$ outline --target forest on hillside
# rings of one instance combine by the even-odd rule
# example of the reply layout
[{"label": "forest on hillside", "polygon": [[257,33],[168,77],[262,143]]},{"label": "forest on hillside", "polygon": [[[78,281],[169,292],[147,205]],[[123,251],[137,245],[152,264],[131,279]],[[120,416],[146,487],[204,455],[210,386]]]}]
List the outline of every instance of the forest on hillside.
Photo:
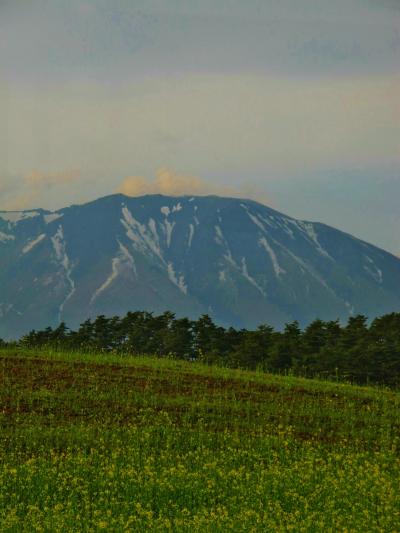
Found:
[{"label": "forest on hillside", "polygon": [[101,315],[94,319],[83,322],[77,330],[70,330],[64,322],[54,329],[50,327],[39,331],[33,330],[14,343],[7,343],[0,339],[0,346],[14,345],[25,348],[50,347],[59,350],[92,350],[125,354],[143,354],[204,362],[233,368],[256,369],[268,372],[287,373],[308,377],[323,377],[329,379],[345,380],[361,384],[372,383],[400,386],[400,313],[391,313],[375,319],[369,324],[367,317],[360,315],[350,317],[346,325],[341,325],[338,320],[332,321],[315,320],[302,330],[297,322],[288,323],[281,332],[268,325],[261,325],[255,330],[228,328],[216,325],[208,315],[203,315],[197,320],[178,318],[171,312],[155,315],[149,312],[137,311],[128,313],[123,317],[108,317]]}]

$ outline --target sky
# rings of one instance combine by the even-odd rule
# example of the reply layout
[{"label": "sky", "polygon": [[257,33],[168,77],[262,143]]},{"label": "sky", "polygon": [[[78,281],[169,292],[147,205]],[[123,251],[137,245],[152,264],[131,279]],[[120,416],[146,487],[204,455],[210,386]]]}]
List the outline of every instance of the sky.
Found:
[{"label": "sky", "polygon": [[323,222],[400,255],[400,8],[399,0],[198,0],[0,0],[0,209],[58,208],[119,192],[135,195],[159,192],[165,194],[215,194],[253,198],[295,217]]}]

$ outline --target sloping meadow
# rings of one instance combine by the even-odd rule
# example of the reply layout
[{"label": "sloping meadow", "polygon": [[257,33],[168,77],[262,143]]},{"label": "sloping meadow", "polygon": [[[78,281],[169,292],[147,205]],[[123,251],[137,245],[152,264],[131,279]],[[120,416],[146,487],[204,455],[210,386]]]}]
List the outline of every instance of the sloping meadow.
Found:
[{"label": "sloping meadow", "polygon": [[399,415],[400,395],[393,391],[225,369],[163,359],[13,351],[0,351],[0,531],[55,531],[244,531],[400,531],[400,424]]}]

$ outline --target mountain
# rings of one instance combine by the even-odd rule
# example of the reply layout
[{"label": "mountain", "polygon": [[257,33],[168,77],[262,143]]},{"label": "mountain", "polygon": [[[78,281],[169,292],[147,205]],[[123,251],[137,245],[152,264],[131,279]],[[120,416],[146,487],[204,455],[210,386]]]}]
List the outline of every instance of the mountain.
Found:
[{"label": "mountain", "polygon": [[8,338],[17,337],[31,329],[55,325],[62,320],[73,328],[90,316],[124,314],[129,310],[174,311],[178,315],[194,317],[207,312],[220,324],[252,328],[263,322],[280,328],[286,322],[298,320],[302,326],[315,318],[345,320],[349,315],[362,313],[372,317],[388,312],[400,310],[400,259],[378,248],[323,224],[297,220],[253,201],[212,196],[200,197],[172,197],[153,195],[134,198],[114,194],[83,205],[76,205],[53,212],[42,210],[0,213],[0,337]]}]

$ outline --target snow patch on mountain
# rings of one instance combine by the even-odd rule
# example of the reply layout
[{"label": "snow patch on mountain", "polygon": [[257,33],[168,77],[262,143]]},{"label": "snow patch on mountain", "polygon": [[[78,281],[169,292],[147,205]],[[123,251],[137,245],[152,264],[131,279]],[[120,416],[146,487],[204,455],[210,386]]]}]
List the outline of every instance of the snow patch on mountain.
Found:
[{"label": "snow patch on mountain", "polygon": [[364,269],[377,283],[382,284],[383,282],[383,274],[381,269],[377,267],[373,260],[368,256],[366,255],[363,257],[365,257],[369,264],[363,266]]},{"label": "snow patch on mountain", "polygon": [[171,282],[178,287],[180,291],[186,295],[187,293],[187,285],[185,284],[185,280],[183,275],[181,275],[177,278],[172,262],[169,262],[167,266],[168,275]]},{"label": "snow patch on mountain", "polygon": [[168,219],[165,219],[165,223],[162,226],[166,237],[166,241],[167,247],[170,247],[172,235],[173,230],[175,226],[175,221],[171,223]]},{"label": "snow patch on mountain", "polygon": [[283,222],[282,226],[283,231],[289,235],[291,239],[295,239],[294,233],[292,229],[289,226],[289,220],[285,218],[282,222]]},{"label": "snow patch on mountain", "polygon": [[214,239],[216,243],[223,247],[225,250],[224,258],[239,272],[264,296],[266,295],[264,290],[250,274],[249,274],[247,266],[246,258],[242,256],[240,268],[233,257],[230,249],[226,239],[223,234],[221,227],[219,225],[215,225],[215,235]]},{"label": "snow patch on mountain", "polygon": [[[279,264],[276,254],[270,245],[265,237],[261,237],[258,241],[259,245],[263,247],[269,256],[276,276],[278,277],[282,274],[285,274],[286,272]],[[265,222],[270,226],[270,222],[266,219],[261,220],[256,216],[251,213],[246,205],[240,204],[246,211],[250,219],[264,234],[268,233],[264,225]]]},{"label": "snow patch on mountain", "polygon": [[127,207],[123,206],[122,210],[123,218],[121,222],[125,228],[127,237],[132,241],[135,248],[139,251],[146,254],[150,253],[156,255],[165,264],[162,254],[156,229],[154,220],[150,219],[149,224],[150,231],[147,231],[146,226],[135,219]]},{"label": "snow patch on mountain", "polygon": [[269,219],[264,217],[259,213],[258,212],[255,216],[254,214],[250,212],[249,207],[245,204],[241,203],[240,205],[246,212],[249,217],[256,226],[264,233],[268,233],[268,232],[264,224],[271,227],[275,228],[277,227],[275,223],[270,221]]},{"label": "snow patch on mountain", "polygon": [[245,257],[242,257],[241,264],[241,272],[244,277],[265,297],[266,295],[265,291],[262,288],[250,274],[249,274]]},{"label": "snow patch on mountain", "polygon": [[259,245],[260,245],[265,249],[269,256],[276,276],[278,277],[282,274],[286,273],[286,271],[281,267],[279,263],[276,255],[274,251],[268,242],[265,237],[263,237],[259,239]]},{"label": "snow patch on mountain", "polygon": [[190,223],[189,225],[189,229],[188,246],[190,249],[192,242],[194,234],[194,228],[193,224]]},{"label": "snow patch on mountain", "polygon": [[94,293],[91,298],[90,303],[91,305],[97,299],[99,295],[103,293],[107,288],[109,288],[114,281],[118,276],[124,267],[126,266],[132,269],[137,278],[137,272],[136,265],[134,259],[127,249],[122,243],[118,241],[119,247],[119,251],[116,257],[112,258],[111,267],[112,267],[110,275],[107,278],[97,290]]},{"label": "snow patch on mountain", "polygon": [[118,271],[118,266],[120,262],[120,257],[116,257],[112,259],[112,269],[111,273],[104,282],[94,293],[91,298],[90,303],[91,305],[95,301],[98,296],[108,288],[117,277],[119,272]]},{"label": "snow patch on mountain", "polygon": [[72,272],[72,267],[68,256],[66,252],[66,245],[62,226],[60,225],[57,230],[57,231],[53,237],[51,237],[52,242],[56,257],[56,258],[63,268],[66,279],[70,287],[70,289],[65,298],[62,302],[59,307],[59,311],[58,318],[60,322],[61,320],[62,313],[66,304],[71,297],[74,293],[76,289],[74,281],[71,276]]},{"label": "snow patch on mountain", "polygon": [[49,214],[45,214],[43,217],[44,220],[46,224],[48,224],[54,221],[59,219],[59,218],[63,217],[63,213],[51,213]]},{"label": "snow patch on mountain", "polygon": [[222,232],[222,230],[220,226],[219,225],[215,225],[214,227],[215,231],[215,235],[214,239],[216,243],[224,248],[226,248],[225,249],[227,253],[227,257],[225,254],[224,258],[225,256],[229,261],[234,263],[228,244]]},{"label": "snow patch on mountain", "polygon": [[120,251],[121,262],[125,262],[127,265],[131,267],[136,277],[138,276],[137,272],[135,260],[128,250],[122,243],[118,241],[119,245]]},{"label": "snow patch on mountain", "polygon": [[225,253],[223,257],[233,266],[237,269],[239,269],[238,266],[233,258],[232,254],[226,239],[225,238],[220,227],[221,226],[216,225],[214,226],[215,230],[215,242],[224,248],[226,253]]},{"label": "snow patch on mountain", "polygon": [[317,233],[313,224],[306,222],[302,221],[298,221],[298,225],[306,235],[310,241],[314,244],[318,252],[323,256],[333,261],[335,260],[331,256],[321,245],[318,239]]},{"label": "snow patch on mountain", "polygon": [[5,242],[15,240],[15,236],[9,234],[3,233],[5,232],[0,232],[0,242],[5,243]]},{"label": "snow patch on mountain", "polygon": [[226,245],[226,241],[225,240],[221,229],[220,226],[216,225],[215,226],[215,234],[216,232],[215,238],[215,242],[218,244],[223,246]]},{"label": "snow patch on mountain", "polygon": [[35,246],[43,240],[46,236],[45,234],[41,234],[35,239],[27,243],[22,250],[22,253],[25,254],[32,250]]},{"label": "snow patch on mountain", "polygon": [[261,231],[265,233],[266,231],[264,224],[255,216],[248,211],[246,208],[247,214],[252,221]]},{"label": "snow patch on mountain", "polygon": [[158,235],[156,223],[154,219],[152,218],[150,218],[148,224],[148,225],[153,236],[154,240],[156,242],[158,249],[159,247],[159,237]]},{"label": "snow patch on mountain", "polygon": [[277,246],[278,246],[300,266],[302,272],[310,275],[320,284],[332,294],[336,296],[335,294],[325,281],[312,267],[299,257],[288,249],[288,248],[280,243],[274,239],[272,239]]},{"label": "snow patch on mountain", "polygon": [[276,229],[278,228],[278,225],[275,223],[274,218],[272,215],[268,215],[268,217],[265,217],[259,213],[258,214],[259,219],[263,221],[264,223],[273,228]]},{"label": "snow patch on mountain", "polygon": [[310,275],[330,293],[332,297],[341,302],[347,307],[347,303],[345,299],[336,293],[322,277],[317,273],[313,267],[304,261],[280,243],[274,240],[275,244],[279,245],[287,254],[299,264],[302,269],[303,273],[307,272]]},{"label": "snow patch on mountain", "polygon": [[177,212],[183,209],[183,208],[180,202],[177,203],[179,204],[174,205],[172,209],[172,212]]},{"label": "snow patch on mountain", "polygon": [[0,212],[0,218],[1,218],[6,221],[14,223],[17,223],[23,220],[35,217],[40,215],[41,214],[37,211],[12,211],[8,212]]}]

